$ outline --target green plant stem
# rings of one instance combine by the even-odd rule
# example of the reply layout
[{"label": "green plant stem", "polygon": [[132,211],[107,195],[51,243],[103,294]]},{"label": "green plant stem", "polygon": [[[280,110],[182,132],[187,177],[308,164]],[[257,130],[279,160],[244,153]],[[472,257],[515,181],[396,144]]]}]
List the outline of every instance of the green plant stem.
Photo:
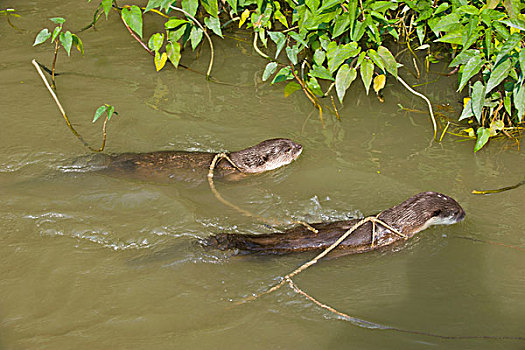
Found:
[{"label": "green plant stem", "polygon": [[210,53],[210,60],[208,69],[206,75],[206,77],[209,81],[211,73],[213,65],[214,57],[214,50],[212,41],[210,37],[205,29],[199,21],[194,17],[186,11],[181,8],[176,7],[172,5],[169,5],[170,8],[177,11],[181,12],[187,16],[191,19],[200,27],[207,39],[209,43],[211,52]]},{"label": "green plant stem", "polygon": [[53,89],[56,89],[55,78],[55,68],[57,57],[59,46],[59,42],[58,37],[55,42],[55,46],[53,63],[52,64],[52,85]]},{"label": "green plant stem", "polygon": [[398,75],[397,80],[402,83],[403,86],[413,94],[420,97],[426,101],[428,105],[430,115],[432,120],[434,131],[434,138],[437,142],[437,126],[433,111],[433,109],[430,100],[424,95],[414,90]]}]

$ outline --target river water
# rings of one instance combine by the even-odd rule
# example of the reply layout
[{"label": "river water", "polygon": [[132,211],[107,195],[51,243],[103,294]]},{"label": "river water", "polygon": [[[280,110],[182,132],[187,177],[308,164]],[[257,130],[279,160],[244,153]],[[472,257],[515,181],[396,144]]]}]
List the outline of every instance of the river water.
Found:
[{"label": "river water", "polygon": [[[215,84],[188,70],[167,68],[156,74],[151,57],[130,37],[114,12],[94,30],[81,33],[86,55],[59,53],[57,92],[74,125],[90,144],[99,147],[101,123],[90,124],[95,109],[103,103],[115,105],[119,114],[109,122],[107,152],[141,152],[170,149],[216,151],[241,149],[268,138],[287,137],[303,144],[304,152],[296,162],[276,171],[236,182],[216,182],[223,197],[257,214],[286,221],[292,218],[308,221],[331,220],[374,214],[424,190],[440,191],[454,197],[468,212],[464,223],[428,229],[397,248],[322,261],[296,277],[297,284],[315,298],[349,315],[385,326],[450,336],[483,335],[524,337],[525,311],[525,219],[522,208],[523,188],[491,196],[474,196],[470,190],[501,187],[523,181],[524,155],[511,141],[497,140],[475,155],[472,141],[462,142],[448,134],[441,143],[432,142],[432,125],[427,115],[401,111],[397,105],[425,110],[425,103],[390,80],[384,91],[385,103],[366,93],[356,79],[340,109],[341,121],[325,111],[323,124],[311,104],[299,91],[285,99],[282,85],[272,86],[260,80],[266,62],[252,50],[250,37],[243,32],[227,32],[225,40],[214,38],[216,49],[213,77],[228,84]],[[287,286],[256,301],[238,305],[240,299],[264,290],[313,256],[308,253],[277,257],[238,257],[202,248],[195,242],[217,232],[268,233],[272,229],[227,207],[215,199],[206,182],[161,184],[75,171],[71,165],[89,153],[69,131],[31,63],[33,57],[50,66],[53,48],[50,44],[31,47],[37,31],[52,24],[49,17],[66,16],[66,28],[74,31],[90,22],[95,4],[40,1],[24,2],[4,1],[1,8],[14,7],[22,17],[11,20],[20,30],[12,29],[2,17],[0,22],[2,106],[0,148],[0,349],[152,349],[185,348],[238,349],[296,348],[307,349],[524,349],[525,341],[484,339],[449,339],[363,327],[323,310]],[[458,115],[460,97],[454,93],[457,79],[431,74],[425,78],[438,82],[418,88],[438,104],[451,103]],[[206,43],[198,55],[187,49],[181,62],[202,73],[207,69],[209,50]],[[146,36],[163,25],[154,16],[146,16]]]}]

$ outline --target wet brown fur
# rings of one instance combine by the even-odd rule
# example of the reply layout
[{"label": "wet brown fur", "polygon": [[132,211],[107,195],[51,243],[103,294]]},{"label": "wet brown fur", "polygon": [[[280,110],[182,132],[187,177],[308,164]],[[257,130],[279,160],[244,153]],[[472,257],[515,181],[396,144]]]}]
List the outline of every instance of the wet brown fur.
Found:
[{"label": "wet brown fur", "polygon": [[[105,156],[104,163],[98,171],[112,175],[120,175],[133,178],[162,181],[179,180],[190,180],[196,177],[201,177],[205,176],[216,153],[179,151],[160,151],[148,153],[126,153]],[[222,159],[216,164],[214,176],[218,178],[239,175],[259,173],[286,165],[296,159],[302,151],[302,146],[288,139],[270,139],[240,151],[229,153],[229,157],[241,171],[237,170],[228,160]]]},{"label": "wet brown fur", "polygon": [[[351,220],[310,224],[320,232],[316,234],[303,226],[296,226],[283,232],[257,235],[239,234],[220,234],[210,237],[205,244],[223,250],[233,249],[243,253],[277,254],[326,249],[360,220]],[[462,221],[466,213],[455,200],[445,195],[434,192],[422,192],[397,205],[378,214],[377,218],[396,229],[409,238],[433,224],[450,224]],[[336,251],[346,254],[360,253],[386,246],[404,239],[377,223],[376,225],[374,245],[372,245],[372,223],[368,222],[358,228],[340,244]]]}]

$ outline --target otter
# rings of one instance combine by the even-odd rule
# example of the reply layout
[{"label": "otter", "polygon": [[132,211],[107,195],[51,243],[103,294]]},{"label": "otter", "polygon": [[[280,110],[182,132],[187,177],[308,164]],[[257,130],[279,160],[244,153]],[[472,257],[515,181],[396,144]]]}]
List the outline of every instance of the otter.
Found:
[{"label": "otter", "polygon": [[[121,176],[144,180],[168,181],[177,180],[195,180],[196,176],[203,178],[208,171],[211,163],[217,153],[203,152],[175,151],[160,151],[147,153],[125,153],[113,155],[102,155],[103,161],[97,160],[98,164],[94,165],[96,171],[113,176]],[[234,180],[244,175],[261,173],[287,165],[299,157],[302,151],[302,146],[288,139],[277,138],[264,141],[254,146],[235,152],[227,153],[228,157],[235,163],[236,168],[226,159],[221,159],[215,166],[214,177],[223,178]]]},{"label": "otter", "polygon": [[[267,234],[236,234],[222,233],[212,236],[205,240],[204,245],[224,250],[235,250],[240,253],[279,254],[326,249],[360,220],[359,219],[341,221],[310,224],[319,231],[316,233],[303,226],[296,226],[283,232]],[[422,192],[411,197],[399,204],[379,213],[376,217],[400,232],[408,239],[431,225],[448,225],[462,221],[465,216],[465,211],[453,198],[437,192]],[[367,222],[359,227],[339,245],[335,251],[340,255],[366,252],[383,247],[404,239],[379,223],[375,223],[375,238],[372,243],[373,229],[373,222]]]}]

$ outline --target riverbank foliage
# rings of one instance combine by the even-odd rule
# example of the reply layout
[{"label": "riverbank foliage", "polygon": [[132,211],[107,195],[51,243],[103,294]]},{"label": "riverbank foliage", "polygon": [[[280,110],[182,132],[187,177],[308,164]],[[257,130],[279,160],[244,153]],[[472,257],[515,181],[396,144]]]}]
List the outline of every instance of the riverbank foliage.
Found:
[{"label": "riverbank foliage", "polygon": [[[212,51],[207,76],[211,73],[214,53],[210,34],[220,37],[231,26],[243,27],[252,32],[254,50],[269,61],[264,70],[263,80],[270,80],[272,84],[287,82],[285,86],[285,96],[301,89],[322,114],[322,98],[330,95],[332,107],[327,108],[338,114],[333,95],[342,103],[347,90],[356,80],[360,80],[368,94],[371,87],[377,94],[383,88],[388,78],[398,79],[398,69],[401,65],[392,51],[392,42],[404,45],[413,56],[417,71],[421,68],[416,53],[424,53],[424,67],[434,62],[436,50],[446,51],[449,55],[451,74],[457,74],[458,80],[457,90],[466,96],[459,121],[468,121],[458,127],[476,139],[475,151],[481,149],[491,137],[503,134],[512,137],[519,134],[523,124],[525,111],[525,50],[523,52],[525,27],[524,3],[519,0],[403,0],[393,1],[349,0],[149,0],[145,8],[130,4],[119,4],[114,0],[101,0],[98,6],[93,25],[103,12],[107,18],[112,8],[116,9],[128,30],[154,58],[155,68],[160,71],[168,62],[178,67],[184,46],[195,50],[206,37]],[[154,34],[149,38],[143,38],[143,21],[146,13],[153,13],[163,17],[165,30]]]}]

